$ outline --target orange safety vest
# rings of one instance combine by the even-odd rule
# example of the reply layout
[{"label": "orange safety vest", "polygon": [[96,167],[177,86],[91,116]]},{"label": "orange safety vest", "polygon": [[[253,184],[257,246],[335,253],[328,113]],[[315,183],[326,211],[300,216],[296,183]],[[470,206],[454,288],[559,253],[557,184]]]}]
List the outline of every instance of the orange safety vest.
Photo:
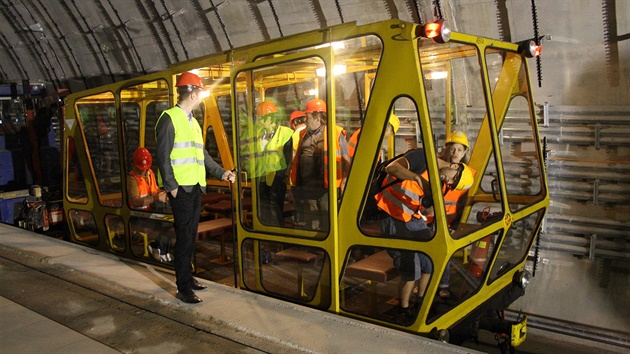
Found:
[{"label": "orange safety vest", "polygon": [[[454,220],[456,216],[457,212],[457,205],[461,197],[463,197],[468,191],[468,189],[454,190],[456,189],[449,189],[444,195],[444,199],[448,224],[450,225]],[[474,177],[476,175],[476,171],[472,168],[464,164],[464,168],[468,168]],[[443,187],[443,194],[446,188]]]},{"label": "orange safety vest", "polygon": [[[459,199],[467,193],[469,189],[464,189],[458,190],[450,188],[443,184],[442,189],[442,193],[444,198],[446,217],[447,215],[447,224],[450,225],[454,222],[457,214],[457,206]],[[432,215],[427,215],[427,223],[433,222],[434,216]],[[473,176],[476,174],[476,171],[467,165],[463,168],[469,168]],[[428,171],[425,171],[421,176],[427,180],[428,180]]]},{"label": "orange safety vest", "polygon": [[348,148],[349,156],[352,157],[354,156],[356,150],[356,146],[358,142],[359,136],[361,131],[360,127],[357,131],[355,131],[348,141]]},{"label": "orange safety vest", "polygon": [[[343,134],[345,140],[346,132],[341,126],[335,126],[336,160],[336,186],[338,189],[341,185],[343,169],[342,166],[342,154],[339,142],[340,136]],[[292,185],[297,185],[299,166],[299,159],[301,152],[303,139],[307,132],[304,128],[300,133],[298,148],[294,157],[291,169],[290,180]],[[328,189],[328,161],[327,127],[325,127],[323,132],[324,136],[323,146],[324,152],[323,156],[324,172],[324,187]]]},{"label": "orange safety vest", "polygon": [[[405,222],[409,222],[413,218],[422,219],[421,212],[422,208],[421,199],[425,195],[420,185],[415,180],[405,180],[393,184],[376,195],[377,206],[392,217]],[[385,186],[395,181],[396,178],[388,174],[381,185]]]},{"label": "orange safety vest", "polygon": [[[129,174],[136,179],[138,186],[139,193],[139,197],[145,197],[157,193],[158,189],[153,171],[149,169],[147,172],[147,180],[142,176],[137,174],[133,169]],[[149,210],[149,205],[145,206],[138,208],[144,210]],[[129,203],[132,208],[134,207]]]}]

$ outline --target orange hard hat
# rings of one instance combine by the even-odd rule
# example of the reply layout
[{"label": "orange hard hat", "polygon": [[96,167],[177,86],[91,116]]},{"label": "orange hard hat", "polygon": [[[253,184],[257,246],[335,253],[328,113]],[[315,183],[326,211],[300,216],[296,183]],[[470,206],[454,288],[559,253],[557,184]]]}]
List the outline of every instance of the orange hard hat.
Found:
[{"label": "orange hard hat", "polygon": [[306,104],[306,107],[305,112],[308,113],[318,112],[322,112],[326,113],[327,109],[326,102],[320,99],[313,99]]},{"label": "orange hard hat", "polygon": [[273,102],[269,101],[263,101],[256,107],[257,111],[257,117],[262,117],[273,113],[277,113],[278,111],[277,107]]},{"label": "orange hard hat", "polygon": [[298,118],[304,117],[306,116],[304,112],[297,110],[293,112],[292,113],[290,117],[290,123],[293,124],[293,121]]},{"label": "orange hard hat", "polygon": [[140,147],[134,152],[133,157],[133,162],[136,167],[140,170],[144,171],[149,170],[152,164],[152,157],[149,151],[145,147]]},{"label": "orange hard hat", "polygon": [[193,73],[189,72],[184,72],[178,78],[176,83],[176,87],[189,86],[195,86],[200,88],[204,88],[201,78],[197,75]]}]

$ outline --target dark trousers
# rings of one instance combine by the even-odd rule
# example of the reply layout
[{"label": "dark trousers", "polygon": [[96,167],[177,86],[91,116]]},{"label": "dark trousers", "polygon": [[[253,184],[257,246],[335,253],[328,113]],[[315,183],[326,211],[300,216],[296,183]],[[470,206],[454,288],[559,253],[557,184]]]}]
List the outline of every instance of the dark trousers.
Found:
[{"label": "dark trousers", "polygon": [[263,176],[258,185],[259,191],[258,189],[260,204],[260,218],[264,224],[280,226],[284,225],[283,211],[285,198],[287,187],[283,180],[283,178],[276,176],[271,186],[268,186]]},{"label": "dark trousers", "polygon": [[168,196],[172,207],[174,219],[174,228],[176,236],[176,240],[174,250],[174,260],[177,288],[179,292],[187,292],[192,291],[192,284],[193,280],[192,269],[192,259],[194,251],[194,244],[198,229],[201,207],[201,190],[196,186],[191,192],[187,192],[179,186],[176,199],[168,192]]}]

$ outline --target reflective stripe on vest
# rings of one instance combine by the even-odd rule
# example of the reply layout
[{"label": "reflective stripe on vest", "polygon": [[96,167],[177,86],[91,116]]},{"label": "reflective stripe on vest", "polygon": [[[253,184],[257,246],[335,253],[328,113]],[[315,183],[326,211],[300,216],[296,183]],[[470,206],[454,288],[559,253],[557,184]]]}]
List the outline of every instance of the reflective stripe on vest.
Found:
[{"label": "reflective stripe on vest", "polygon": [[[421,218],[420,211],[422,207],[421,200],[424,193],[422,189],[415,180],[405,180],[392,185],[376,195],[377,206],[392,217],[405,222],[409,222],[413,217],[417,218]],[[395,177],[388,175],[384,180],[382,185],[384,186],[393,182]]]},{"label": "reflective stripe on vest", "polygon": [[[133,170],[128,174],[133,177],[137,181],[139,196],[137,197],[145,197],[154,194],[158,192],[157,184],[155,182],[155,176],[150,168],[147,172],[147,176],[146,180],[143,176],[139,175]],[[135,209],[148,210],[150,208],[149,205],[140,207]],[[135,208],[131,204],[131,202],[129,202],[130,207]]]},{"label": "reflective stripe on vest", "polygon": [[170,161],[173,171],[175,179],[180,186],[189,186],[198,184],[203,187],[206,186],[206,173],[203,148],[204,150],[203,139],[201,129],[196,119],[189,119],[181,108],[176,106],[164,111],[160,118],[164,114],[168,114],[171,118],[172,124],[174,128],[174,143],[173,148],[170,154]]}]

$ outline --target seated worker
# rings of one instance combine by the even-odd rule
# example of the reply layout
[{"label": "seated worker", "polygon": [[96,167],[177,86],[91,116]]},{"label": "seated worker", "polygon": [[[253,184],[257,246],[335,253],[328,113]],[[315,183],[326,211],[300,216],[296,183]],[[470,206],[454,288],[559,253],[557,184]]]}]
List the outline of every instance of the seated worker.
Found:
[{"label": "seated worker", "polygon": [[[304,216],[307,228],[318,230],[328,230],[328,188],[329,184],[328,177],[328,170],[329,166],[328,155],[327,129],[326,125],[327,117],[327,109],[326,102],[320,99],[314,99],[307,103],[305,111],[307,117],[306,128],[300,132],[300,138],[297,151],[293,160],[291,168],[291,184],[300,188],[304,199]],[[335,157],[336,178],[335,186],[342,191],[350,164],[345,130],[339,126],[335,126]]]},{"label": "seated worker", "polygon": [[285,182],[285,174],[292,157],[292,138],[293,130],[279,123],[278,110],[277,106],[271,101],[262,101],[256,108],[257,115],[253,138],[243,140],[242,153],[245,167],[252,179],[257,178],[257,185],[258,199],[260,203],[258,210],[262,222],[269,225],[283,225],[283,210],[287,186]]},{"label": "seated worker", "polygon": [[[143,147],[139,147],[134,153],[132,158],[134,166],[132,170],[128,173],[127,184],[127,189],[130,208],[134,209],[147,210],[151,210],[151,205],[157,202],[166,203],[167,197],[164,191],[160,191],[157,186],[155,175],[151,169],[152,161],[152,157],[148,150]],[[170,247],[170,239],[166,234],[158,233],[156,240],[150,243],[147,248],[149,252],[157,261],[164,262],[170,262],[173,256],[169,253]]]},{"label": "seated worker", "polygon": [[[393,161],[386,168],[387,176],[383,181],[383,186],[390,185],[375,196],[379,208],[388,215],[381,220],[381,229],[382,235],[393,236],[421,241],[430,239],[432,234],[426,222],[427,218],[422,214],[427,201],[431,200],[429,183],[425,173],[427,169],[426,157],[422,148],[408,150],[404,155]],[[410,300],[416,281],[419,281],[419,296],[423,298],[430,276],[433,272],[433,266],[429,258],[423,253],[408,251],[388,250],[400,275],[399,294],[400,305],[397,320],[403,324],[410,324],[416,316],[417,308],[413,309],[410,305]],[[452,186],[458,184],[458,168],[445,167],[440,170],[440,181],[447,186]],[[401,181],[392,184],[396,180]]]},{"label": "seated worker", "polygon": [[[387,144],[388,139],[391,135],[396,134],[400,126],[400,122],[399,117],[392,113],[389,118],[389,121],[384,135],[383,144]],[[360,137],[361,128],[358,128],[352,135],[348,141],[348,148],[349,155],[352,159],[355,153],[357,144]],[[387,160],[387,156],[381,156],[384,151],[379,152],[379,162]]]}]

